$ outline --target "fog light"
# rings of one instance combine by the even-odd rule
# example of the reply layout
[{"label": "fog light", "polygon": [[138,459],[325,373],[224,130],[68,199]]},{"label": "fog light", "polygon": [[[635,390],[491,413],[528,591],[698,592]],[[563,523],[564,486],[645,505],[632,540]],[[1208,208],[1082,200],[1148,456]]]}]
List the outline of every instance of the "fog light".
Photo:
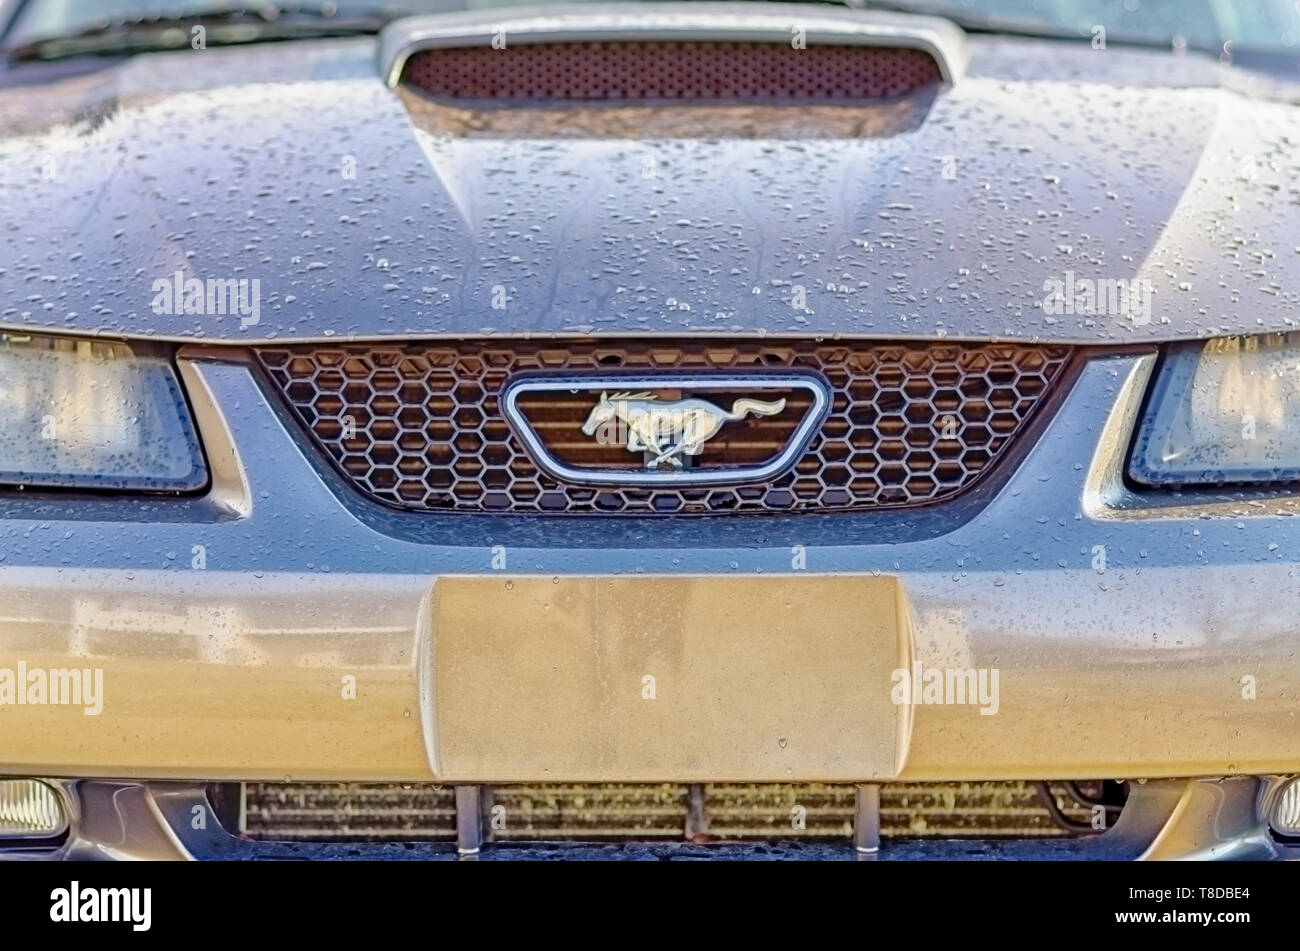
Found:
[{"label": "fog light", "polygon": [[22,779],[0,780],[0,838],[47,838],[59,835],[66,827],[67,821],[59,796],[51,786],[38,780]]},{"label": "fog light", "polygon": [[1300,779],[1291,779],[1285,783],[1274,800],[1269,821],[1273,830],[1280,835],[1291,837],[1300,837]]}]

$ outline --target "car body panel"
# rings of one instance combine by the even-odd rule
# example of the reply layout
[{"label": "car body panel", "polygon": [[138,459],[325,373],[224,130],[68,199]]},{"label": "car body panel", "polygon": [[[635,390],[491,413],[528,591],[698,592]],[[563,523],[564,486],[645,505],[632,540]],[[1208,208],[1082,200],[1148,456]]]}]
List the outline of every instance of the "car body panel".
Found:
[{"label": "car body panel", "polygon": [[[40,231],[0,230],[0,326],[77,333],[236,341],[504,334],[751,334],[897,336],[1126,343],[1294,328],[1300,299],[1295,231],[1286,212],[1300,200],[1300,117],[1292,104],[1241,92],[1249,83],[1204,56],[1081,47],[1045,41],[976,38],[967,74],[915,107],[903,130],[862,137],[842,130],[881,126],[881,107],[845,107],[837,122],[753,117],[739,134],[716,138],[727,109],[670,114],[659,137],[566,135],[550,127],[473,136],[423,128],[377,73],[374,39],[297,42],[290,58],[273,45],[141,56],[46,85],[0,88],[4,205],[10,222],[41,221]],[[263,308],[257,324],[219,315],[153,313],[153,280],[185,276],[260,279]],[[1044,281],[1078,277],[1151,281],[1151,319],[1044,314]],[[791,307],[793,285],[806,287],[807,309]]]},{"label": "car body panel", "polygon": [[[709,518],[652,529],[641,519],[542,519],[498,519],[459,515],[423,517],[442,537],[403,537],[403,515],[359,517],[365,506],[311,457],[245,364],[196,359],[185,376],[190,390],[224,407],[233,446],[199,419],[208,450],[237,452],[247,482],[246,515],[190,507],[150,526],[147,546],[131,540],[121,523],[136,506],[130,499],[71,522],[40,500],[8,498],[0,526],[0,593],[7,650],[49,667],[103,667],[106,715],[87,717],[78,707],[8,707],[2,773],[127,778],[497,780],[499,776],[437,772],[429,614],[437,577],[501,571],[539,576],[789,574],[794,546],[803,546],[808,572],[898,577],[910,619],[911,656],[926,666],[999,667],[1002,702],[997,716],[981,715],[977,706],[916,705],[900,779],[1153,777],[1290,771],[1300,762],[1297,697],[1300,663],[1294,644],[1297,598],[1295,502],[1205,501],[1189,511],[1148,505],[1108,518],[1114,430],[1130,421],[1151,369],[1151,358],[1132,356],[1091,360],[1042,435],[994,498],[966,521],[926,539],[873,542],[872,518]],[[625,774],[596,767],[584,775],[547,777],[591,781]],[[719,523],[744,523],[744,541],[712,532]],[[819,769],[753,779],[828,778]],[[357,700],[342,699],[346,676],[356,677]],[[194,569],[195,546],[203,546],[204,568]],[[1102,571],[1096,568],[1096,546],[1108,552]],[[1258,684],[1252,700],[1244,676]]]}]

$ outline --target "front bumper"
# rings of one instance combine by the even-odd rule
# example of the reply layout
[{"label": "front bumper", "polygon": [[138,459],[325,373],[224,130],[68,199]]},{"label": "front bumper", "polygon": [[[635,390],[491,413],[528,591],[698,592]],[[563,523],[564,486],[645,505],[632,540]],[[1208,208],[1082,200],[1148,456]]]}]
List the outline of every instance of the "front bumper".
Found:
[{"label": "front bumper", "polygon": [[[707,762],[690,775],[638,776],[617,753],[566,767],[566,775],[503,777],[489,758],[444,760],[429,642],[432,593],[439,576],[505,574],[550,576],[790,574],[796,546],[810,574],[896,577],[905,600],[909,656],[926,667],[998,667],[1002,676],[998,714],[986,717],[974,706],[916,705],[892,767],[866,779],[1143,778],[1285,773],[1300,770],[1300,652],[1296,648],[1300,584],[1293,558],[1300,538],[1294,499],[1187,498],[1171,504],[1128,493],[1119,473],[1153,358],[1147,354],[1093,358],[1007,480],[932,511],[878,515],[655,519],[403,515],[362,500],[314,456],[242,360],[209,351],[180,359],[213,476],[213,488],[202,500],[48,499],[12,493],[0,522],[0,667],[103,669],[103,709],[91,716],[80,706],[0,706],[0,774],[181,780],[360,780],[494,782],[512,778],[589,781],[711,779]],[[784,770],[765,763],[751,779],[846,779],[828,768],[803,762]],[[340,684],[355,677],[356,699],[344,699]]]},{"label": "front bumper", "polygon": [[204,785],[179,782],[70,781],[58,785],[71,820],[71,833],[56,847],[0,851],[0,859],[29,858],[77,860],[283,860],[287,859],[448,860],[471,858],[656,859],[741,858],[843,860],[987,859],[998,860],[1300,860],[1300,845],[1282,843],[1272,836],[1263,817],[1280,786],[1277,777],[1233,777],[1224,779],[1156,780],[1134,784],[1118,821],[1103,834],[1077,838],[893,840],[868,850],[858,846],[860,829],[855,829],[854,840],[757,843],[586,842],[482,843],[480,830],[471,830],[472,844],[468,849],[463,811],[458,842],[262,842],[232,833],[217,816]]}]

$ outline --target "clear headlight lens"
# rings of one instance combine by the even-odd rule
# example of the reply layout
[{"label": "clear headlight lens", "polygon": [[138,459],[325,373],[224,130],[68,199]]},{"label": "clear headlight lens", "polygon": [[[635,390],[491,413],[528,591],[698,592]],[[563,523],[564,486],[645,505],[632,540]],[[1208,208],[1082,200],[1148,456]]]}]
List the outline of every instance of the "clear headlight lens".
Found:
[{"label": "clear headlight lens", "polygon": [[147,490],[194,490],[206,485],[207,473],[181,390],[167,359],[135,355],[125,344],[0,333],[0,484]]},{"label": "clear headlight lens", "polygon": [[1151,394],[1129,466],[1130,477],[1139,482],[1156,485],[1280,482],[1300,479],[1300,333],[1226,338],[1174,348],[1164,361]]}]

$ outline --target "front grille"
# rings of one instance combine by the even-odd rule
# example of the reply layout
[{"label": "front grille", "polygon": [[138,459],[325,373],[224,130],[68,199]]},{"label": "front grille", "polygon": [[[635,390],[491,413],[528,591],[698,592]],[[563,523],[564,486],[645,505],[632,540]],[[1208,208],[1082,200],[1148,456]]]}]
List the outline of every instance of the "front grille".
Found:
[{"label": "front grille", "polygon": [[797,50],[787,43],[666,42],[570,42],[427,50],[411,56],[404,71],[404,83],[437,99],[480,104],[719,102],[798,103],[853,102],[893,98],[939,83],[939,66],[928,53],[912,49],[853,46],[813,46]]},{"label": "front grille", "polygon": [[[344,475],[371,498],[401,509],[505,512],[686,514],[732,512],[828,511],[921,505],[947,499],[975,484],[1026,425],[1067,366],[1071,350],[1062,346],[781,342],[714,343],[696,340],[654,342],[487,343],[268,347],[257,350],[258,359],[294,414]],[[833,391],[829,414],[802,454],[788,471],[757,484],[698,487],[609,487],[562,483],[539,469],[503,418],[498,395],[518,375],[626,372],[746,374],[792,369],[822,377]],[[608,448],[584,442],[579,429],[586,408],[558,399],[551,406],[532,406],[556,425],[539,432],[548,449],[602,455]],[[772,450],[787,430],[752,421],[719,442],[719,451],[749,458]]]},{"label": "front grille", "polygon": [[[708,784],[698,787],[664,782],[660,784],[527,784],[484,787],[481,798],[482,826],[489,841],[664,841],[849,840],[853,832],[854,786],[837,784]],[[315,841],[451,841],[457,836],[453,787],[418,784],[307,784],[249,783],[245,785],[245,833],[257,839]],[[894,783],[881,786],[881,835],[893,839],[1047,837],[1071,835],[1052,819],[1031,782],[956,782],[952,783]],[[1073,799],[1060,784],[1051,787],[1055,804],[1065,817],[1088,828],[1093,810]],[[1084,782],[1074,786],[1084,797],[1103,798],[1103,784]]]}]

